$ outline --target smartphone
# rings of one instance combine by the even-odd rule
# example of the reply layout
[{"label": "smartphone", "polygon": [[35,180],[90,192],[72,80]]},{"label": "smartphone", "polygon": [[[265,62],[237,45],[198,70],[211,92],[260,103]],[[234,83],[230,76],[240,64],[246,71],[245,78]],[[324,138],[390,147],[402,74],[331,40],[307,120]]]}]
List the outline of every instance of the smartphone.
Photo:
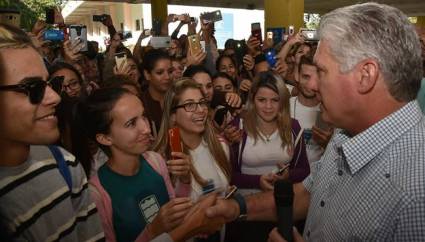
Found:
[{"label": "smartphone", "polygon": [[45,12],[46,16],[46,24],[55,24],[55,9],[53,8],[47,8]]},{"label": "smartphone", "polygon": [[198,34],[196,34],[188,36],[189,48],[192,55],[195,55],[201,52],[203,52],[203,50],[200,42],[200,38]]},{"label": "smartphone", "polygon": [[229,187],[226,192],[224,199],[228,199],[233,196],[233,194],[237,191],[237,187],[234,185],[233,185]]},{"label": "smartphone", "polygon": [[273,40],[273,32],[269,31],[268,33],[267,31],[267,39],[269,40]]},{"label": "smartphone", "polygon": [[127,60],[126,53],[124,52],[119,52],[121,53],[116,53],[115,56],[115,60],[117,68],[120,68],[123,64],[124,62],[124,65]]},{"label": "smartphone", "polygon": [[258,39],[260,42],[261,44],[262,42],[262,34],[261,27],[260,23],[252,23],[251,26],[251,35]]},{"label": "smartphone", "polygon": [[157,49],[158,48],[169,48],[171,44],[171,37],[169,36],[155,36],[151,37],[150,43],[152,47]]},{"label": "smartphone", "polygon": [[84,25],[70,25],[69,28],[69,40],[70,38],[71,42],[75,42],[79,41],[84,44],[83,45],[80,51],[80,52],[84,52],[88,51],[87,36],[87,27]]},{"label": "smartphone", "polygon": [[169,139],[169,143],[171,151],[172,152],[183,152],[182,146],[179,129],[178,127],[175,127],[168,130]]},{"label": "smartphone", "polygon": [[288,34],[289,36],[293,36],[295,33],[295,29],[293,25],[290,25],[288,28]]},{"label": "smartphone", "polygon": [[222,126],[224,122],[228,112],[228,109],[224,107],[217,109],[214,116],[214,121],[220,126]]},{"label": "smartphone", "polygon": [[276,57],[276,51],[273,49],[269,49],[265,54],[265,56],[266,60],[270,67],[270,68],[274,68],[277,62]]},{"label": "smartphone", "polygon": [[216,10],[216,11],[204,13],[200,15],[205,23],[216,22],[221,21],[222,19],[222,15],[220,10]]},{"label": "smartphone", "polygon": [[290,164],[289,166],[289,164],[285,166],[274,170],[274,173],[277,175],[281,175],[283,174],[285,170],[289,169]]},{"label": "smartphone", "polygon": [[300,32],[304,38],[306,40],[304,41],[311,42],[315,42],[319,41],[318,37],[317,32],[316,30],[302,29]]}]

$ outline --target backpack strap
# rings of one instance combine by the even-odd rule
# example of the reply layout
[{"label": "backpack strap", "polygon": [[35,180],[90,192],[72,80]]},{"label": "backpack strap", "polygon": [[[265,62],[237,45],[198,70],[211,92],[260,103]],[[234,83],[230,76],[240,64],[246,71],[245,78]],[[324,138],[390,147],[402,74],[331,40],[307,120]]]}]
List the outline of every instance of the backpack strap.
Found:
[{"label": "backpack strap", "polygon": [[52,145],[47,146],[53,155],[56,161],[60,172],[68,186],[71,192],[72,190],[72,179],[69,168],[65,160],[63,155],[58,146]]}]

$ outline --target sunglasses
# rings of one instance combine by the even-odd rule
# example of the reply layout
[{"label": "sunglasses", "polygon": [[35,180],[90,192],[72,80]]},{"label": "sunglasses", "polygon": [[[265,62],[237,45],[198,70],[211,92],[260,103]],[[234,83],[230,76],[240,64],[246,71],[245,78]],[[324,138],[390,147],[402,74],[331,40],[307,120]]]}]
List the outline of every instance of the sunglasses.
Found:
[{"label": "sunglasses", "polygon": [[56,93],[60,94],[62,89],[62,84],[65,76],[56,76],[45,82],[41,77],[31,77],[25,79],[24,83],[15,85],[10,85],[0,86],[0,91],[11,91],[20,92],[26,94],[29,98],[30,102],[35,105],[41,103],[44,96],[45,92],[47,86],[51,87]]}]

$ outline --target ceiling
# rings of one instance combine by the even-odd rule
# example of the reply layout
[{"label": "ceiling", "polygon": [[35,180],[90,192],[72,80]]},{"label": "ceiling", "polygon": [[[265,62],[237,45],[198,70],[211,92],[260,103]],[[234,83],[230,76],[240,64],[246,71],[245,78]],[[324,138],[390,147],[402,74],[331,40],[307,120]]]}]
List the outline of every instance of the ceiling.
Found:
[{"label": "ceiling", "polygon": [[[167,4],[202,6],[249,9],[263,9],[263,0],[169,0]],[[366,2],[368,1],[350,0],[304,0],[306,13],[325,13],[339,7],[350,5],[360,2]],[[374,0],[375,2],[384,3],[394,6],[400,9],[409,16],[425,16],[425,0]],[[88,1],[107,2],[117,2],[140,3],[151,3],[147,0],[111,0],[107,1],[93,0]]]}]

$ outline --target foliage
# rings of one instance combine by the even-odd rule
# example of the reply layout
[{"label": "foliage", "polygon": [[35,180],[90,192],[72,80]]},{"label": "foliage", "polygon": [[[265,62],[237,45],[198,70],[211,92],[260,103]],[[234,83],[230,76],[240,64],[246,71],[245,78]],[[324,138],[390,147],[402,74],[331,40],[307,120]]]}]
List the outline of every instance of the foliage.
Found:
[{"label": "foliage", "polygon": [[45,9],[61,5],[62,0],[0,0],[0,8],[7,8],[16,9],[21,12],[21,27],[30,30],[37,19],[45,19]]}]

